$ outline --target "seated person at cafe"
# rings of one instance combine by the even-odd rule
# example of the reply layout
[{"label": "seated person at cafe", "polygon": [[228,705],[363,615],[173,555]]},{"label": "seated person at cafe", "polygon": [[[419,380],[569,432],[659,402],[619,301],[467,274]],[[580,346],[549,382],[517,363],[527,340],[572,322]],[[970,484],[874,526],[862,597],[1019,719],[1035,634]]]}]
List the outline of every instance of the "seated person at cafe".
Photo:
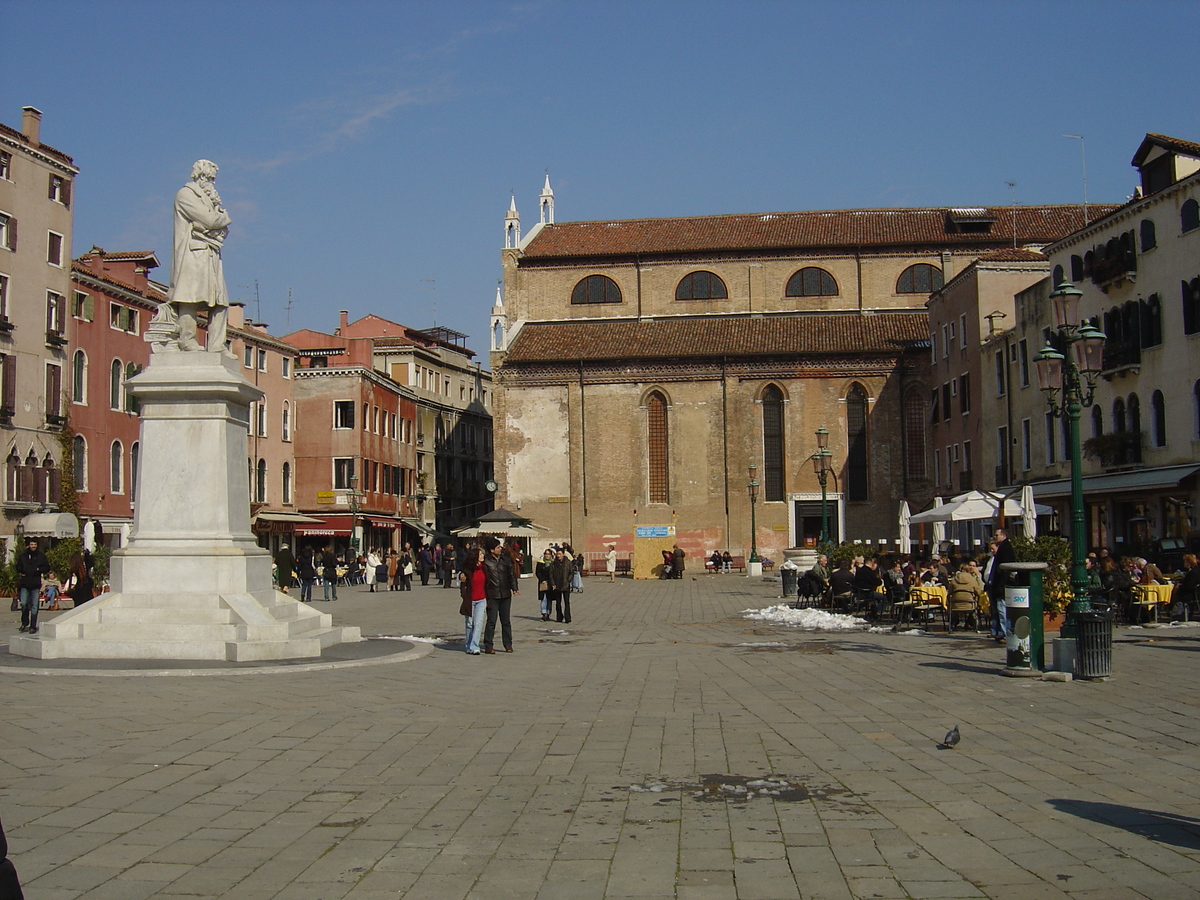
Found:
[{"label": "seated person at cafe", "polygon": [[864,560],[855,574],[853,583],[856,595],[858,608],[867,608],[870,618],[878,618],[886,601],[886,594],[878,593],[876,589],[884,584],[878,570],[878,561],[874,558]]},{"label": "seated person at cafe", "polygon": [[953,628],[955,613],[961,614],[964,627],[976,628],[976,613],[980,596],[984,593],[984,586],[974,560],[967,559],[950,580],[948,587],[948,600],[951,619],[951,628]]},{"label": "seated person at cafe", "polygon": [[851,562],[850,558],[844,558],[838,563],[838,567],[830,577],[831,590],[835,606],[849,607],[853,599],[854,587],[854,574],[850,571]]}]

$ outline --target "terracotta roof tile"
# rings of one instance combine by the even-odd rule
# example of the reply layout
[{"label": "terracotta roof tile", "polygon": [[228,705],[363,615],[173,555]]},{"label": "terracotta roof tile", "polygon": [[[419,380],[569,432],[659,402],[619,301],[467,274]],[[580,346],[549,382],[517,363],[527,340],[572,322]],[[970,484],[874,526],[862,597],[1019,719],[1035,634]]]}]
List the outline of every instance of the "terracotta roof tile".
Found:
[{"label": "terracotta roof tile", "polygon": [[[1014,244],[1014,211],[1011,206],[972,210],[995,220],[987,233],[955,230],[948,208],[869,209],[726,215],[720,216],[565,223],[544,226],[525,249],[523,257],[532,260],[571,257],[624,256],[730,251],[764,251],[805,250],[927,246],[934,247],[1008,245]],[[1085,223],[1080,205],[1016,207],[1016,243],[1048,243],[1080,229]],[[1099,218],[1117,207],[1097,204],[1089,206],[1089,218]]]},{"label": "terracotta roof tile", "polygon": [[976,261],[980,262],[1045,262],[1047,257],[1040,252],[1018,248],[1006,248],[985,253],[980,255]]},{"label": "terracotta roof tile", "polygon": [[1155,146],[1188,156],[1200,158],[1200,144],[1157,133],[1147,133],[1131,161],[1131,165],[1136,167],[1142,165],[1150,150]]},{"label": "terracotta roof tile", "polygon": [[0,132],[34,149],[53,157],[70,166],[74,167],[73,159],[68,155],[44,143],[31,141],[20,131],[0,122]]},{"label": "terracotta roof tile", "polygon": [[727,356],[823,355],[895,353],[911,344],[928,340],[928,315],[915,313],[794,315],[782,316],[722,316],[525,324],[505,355],[504,366],[529,363],[668,358],[709,358]]},{"label": "terracotta roof tile", "polygon": [[130,283],[117,278],[107,273],[98,273],[77,261],[72,261],[72,272],[102,282],[109,284],[154,302],[161,302],[167,298],[164,294],[152,287],[144,290]]}]

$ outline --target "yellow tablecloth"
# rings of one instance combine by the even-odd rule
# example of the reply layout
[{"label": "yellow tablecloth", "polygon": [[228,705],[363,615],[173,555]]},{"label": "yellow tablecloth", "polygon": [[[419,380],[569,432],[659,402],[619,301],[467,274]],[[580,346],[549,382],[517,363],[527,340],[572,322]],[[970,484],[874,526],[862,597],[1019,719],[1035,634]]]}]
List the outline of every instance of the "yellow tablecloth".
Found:
[{"label": "yellow tablecloth", "polygon": [[1173,586],[1171,585],[1151,584],[1153,585],[1134,585],[1133,590],[1135,600],[1149,602],[1153,597],[1159,605],[1167,604],[1170,602]]},{"label": "yellow tablecloth", "polygon": [[923,603],[930,603],[945,606],[947,601],[947,589],[940,585],[923,585],[910,588],[910,599]]}]

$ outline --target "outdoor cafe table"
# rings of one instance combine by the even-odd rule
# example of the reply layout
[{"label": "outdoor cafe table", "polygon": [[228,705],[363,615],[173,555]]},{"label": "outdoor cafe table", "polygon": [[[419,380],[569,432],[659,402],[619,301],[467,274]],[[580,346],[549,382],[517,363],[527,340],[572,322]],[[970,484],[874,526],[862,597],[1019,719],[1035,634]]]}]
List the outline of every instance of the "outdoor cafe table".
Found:
[{"label": "outdoor cafe table", "polygon": [[1169,606],[1173,588],[1171,584],[1151,584],[1147,585],[1133,585],[1133,597],[1136,604],[1152,607],[1155,622],[1157,622],[1158,606]]}]

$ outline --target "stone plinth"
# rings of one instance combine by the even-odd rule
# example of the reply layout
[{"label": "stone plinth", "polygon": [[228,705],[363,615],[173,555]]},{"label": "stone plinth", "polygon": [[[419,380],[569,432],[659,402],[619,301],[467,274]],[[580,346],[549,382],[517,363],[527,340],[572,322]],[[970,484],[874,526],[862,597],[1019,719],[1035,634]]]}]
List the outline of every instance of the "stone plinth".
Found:
[{"label": "stone plinth", "polygon": [[127,382],[141,409],[138,497],[130,543],[112,556],[110,580],[113,590],[43,625],[40,634],[12,637],[8,646],[14,654],[35,658],[272,659],[318,656],[324,646],[361,639],[357,627],[333,627],[331,618],[272,589],[269,552],[257,546],[250,527],[247,440],[250,405],[264,394],[240,375],[236,360],[223,354],[200,352],[155,352],[147,369]]}]

